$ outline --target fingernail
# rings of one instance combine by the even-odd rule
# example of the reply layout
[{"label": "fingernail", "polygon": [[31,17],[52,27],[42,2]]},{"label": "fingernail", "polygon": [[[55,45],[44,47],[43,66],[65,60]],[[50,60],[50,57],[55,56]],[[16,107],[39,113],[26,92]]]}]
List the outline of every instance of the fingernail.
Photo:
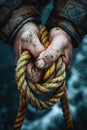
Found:
[{"label": "fingernail", "polygon": [[36,64],[36,65],[39,69],[43,69],[45,65],[45,62],[41,59],[39,59]]}]

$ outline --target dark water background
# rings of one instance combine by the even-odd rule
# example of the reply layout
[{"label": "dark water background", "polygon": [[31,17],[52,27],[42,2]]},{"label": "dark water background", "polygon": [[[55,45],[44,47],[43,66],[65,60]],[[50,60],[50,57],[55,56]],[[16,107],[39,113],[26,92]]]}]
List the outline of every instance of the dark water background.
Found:
[{"label": "dark water background", "polygon": [[[80,42],[80,44],[79,48],[75,49],[74,49],[72,62],[71,63],[71,68],[67,73],[67,90],[69,99],[70,109],[73,117],[74,125],[76,129],[77,130],[87,130],[87,36],[86,34],[81,44]],[[16,115],[18,108],[19,97],[19,93],[17,90],[17,86],[15,80],[15,64],[14,60],[15,58],[14,51],[9,45],[5,45],[1,40],[0,42],[0,130],[12,130],[12,128]],[[38,112],[30,106],[28,106],[28,111],[23,125],[22,130],[64,130],[64,122],[61,108],[59,103],[54,106],[55,107],[50,108],[50,110],[46,111],[42,111]],[[45,16],[44,16],[41,18],[45,20]],[[50,6],[47,8],[50,9]]]}]

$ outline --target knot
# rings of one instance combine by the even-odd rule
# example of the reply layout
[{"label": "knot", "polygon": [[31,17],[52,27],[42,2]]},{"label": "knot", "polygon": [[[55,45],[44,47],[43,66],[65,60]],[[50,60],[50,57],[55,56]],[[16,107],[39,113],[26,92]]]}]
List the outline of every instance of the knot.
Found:
[{"label": "knot", "polygon": [[[22,95],[26,98],[27,103],[31,104],[31,105],[37,109],[47,109],[52,106],[59,101],[61,96],[63,95],[63,91],[65,83],[66,72],[65,71],[65,64],[63,62],[61,57],[58,58],[55,63],[54,63],[48,68],[43,70],[43,76],[41,78],[39,83],[34,83],[27,79],[26,74],[26,69],[27,65],[29,62],[30,59],[31,61],[33,57],[32,56],[29,51],[24,51],[20,57],[17,63],[16,72],[16,80],[18,85],[18,89]],[[46,49],[49,45],[48,36],[48,32],[46,28],[46,27],[43,26],[40,30],[41,39],[42,43]]]},{"label": "knot", "polygon": [[[65,84],[66,73],[65,70],[65,65],[63,61],[62,62],[62,57],[60,57],[48,68],[43,70],[43,74],[39,82],[38,83],[34,83],[29,80],[26,76],[27,65],[30,59],[31,60],[33,58],[29,51],[24,51],[20,57],[17,63],[16,72],[16,79],[18,87],[18,89],[20,92],[20,99],[19,108],[15,123],[14,124],[14,130],[18,130],[22,128],[21,127],[23,123],[27,109],[27,105],[28,103],[32,105],[35,108],[40,110],[43,109],[48,109],[60,100],[61,101],[63,114],[65,121],[65,125],[67,130],[74,130],[71,115],[69,109],[68,101]],[[49,45],[48,32],[46,28],[44,26],[40,28],[41,41],[45,48],[47,48]]]}]

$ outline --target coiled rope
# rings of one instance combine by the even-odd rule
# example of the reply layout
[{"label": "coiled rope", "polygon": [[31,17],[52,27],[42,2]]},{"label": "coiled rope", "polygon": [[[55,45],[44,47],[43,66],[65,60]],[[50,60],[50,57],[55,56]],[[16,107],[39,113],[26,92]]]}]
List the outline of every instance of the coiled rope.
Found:
[{"label": "coiled rope", "polygon": [[[34,108],[41,110],[44,109],[48,109],[53,106],[59,101],[61,101],[63,113],[65,121],[66,127],[67,130],[73,130],[72,118],[71,117],[69,109],[68,101],[65,84],[66,73],[65,70],[65,66],[64,62],[63,62],[61,57],[58,58],[54,64],[53,64],[48,68],[44,70],[43,75],[41,78],[39,83],[34,83],[27,79],[26,74],[26,67],[29,62],[30,59],[31,61],[33,57],[32,56],[29,51],[24,51],[21,55],[17,63],[16,72],[16,79],[18,87],[18,89],[20,92],[20,99],[19,108],[16,120],[14,126],[14,130],[20,130],[25,117],[25,116],[27,109],[27,104],[31,104]],[[42,26],[40,29],[41,41],[45,48],[47,48],[49,45],[48,32],[45,26]]]}]

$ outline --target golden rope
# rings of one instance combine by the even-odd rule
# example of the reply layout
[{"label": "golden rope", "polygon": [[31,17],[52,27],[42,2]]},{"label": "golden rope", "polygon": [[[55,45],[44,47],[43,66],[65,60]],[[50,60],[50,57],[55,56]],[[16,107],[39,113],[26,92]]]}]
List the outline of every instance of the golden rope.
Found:
[{"label": "golden rope", "polygon": [[[30,59],[31,60],[32,60],[32,56],[29,51],[24,51],[20,57],[17,63],[16,72],[16,79],[18,87],[18,89],[20,92],[20,103],[18,112],[16,120],[14,126],[14,130],[20,130],[21,127],[26,113],[27,107],[27,103],[31,104],[34,108],[41,110],[42,109],[48,109],[56,103],[61,100],[64,117],[65,118],[66,128],[71,130],[73,129],[72,120],[69,109],[67,96],[65,86],[65,79],[66,77],[65,66],[64,62],[63,62],[61,57],[58,58],[55,63],[50,66],[49,68],[45,69],[43,75],[40,80],[40,83],[34,83],[27,79],[26,74],[26,67]],[[48,32],[45,26],[44,26],[40,28],[41,41],[45,48],[47,48],[49,45]]]}]

